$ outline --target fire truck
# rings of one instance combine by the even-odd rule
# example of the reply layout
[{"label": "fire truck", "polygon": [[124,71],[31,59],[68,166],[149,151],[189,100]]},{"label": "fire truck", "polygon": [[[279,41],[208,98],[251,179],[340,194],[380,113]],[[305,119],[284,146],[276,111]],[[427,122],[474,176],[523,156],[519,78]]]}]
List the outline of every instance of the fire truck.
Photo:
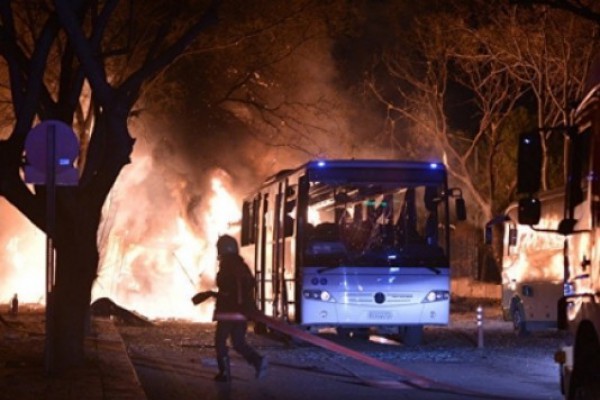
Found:
[{"label": "fire truck", "polygon": [[518,222],[536,230],[546,205],[540,200],[545,194],[540,191],[543,140],[550,133],[559,133],[564,140],[566,182],[562,194],[563,209],[560,221],[553,232],[563,237],[562,255],[563,293],[557,302],[557,325],[567,331],[566,340],[554,356],[560,367],[561,389],[566,399],[600,399],[600,242],[597,238],[600,234],[600,68],[592,68],[592,73],[586,87],[586,94],[570,117],[571,121],[566,126],[542,129],[521,134],[519,141],[518,168]]}]

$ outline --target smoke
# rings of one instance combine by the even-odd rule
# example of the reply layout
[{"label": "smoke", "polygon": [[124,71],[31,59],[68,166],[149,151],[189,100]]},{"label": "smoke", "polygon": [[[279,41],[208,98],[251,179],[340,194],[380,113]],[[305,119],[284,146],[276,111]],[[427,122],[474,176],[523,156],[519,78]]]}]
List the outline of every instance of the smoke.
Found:
[{"label": "smoke", "polygon": [[[228,100],[220,103],[223,120],[228,120],[225,126],[208,134],[202,145],[188,148],[209,147],[218,157],[211,163],[224,169],[249,192],[267,177],[283,169],[294,168],[310,160],[325,158],[395,158],[398,153],[391,152],[389,144],[381,139],[381,119],[377,114],[365,106],[364,99],[348,88],[341,87],[340,71],[331,51],[332,44],[329,39],[308,41],[285,59],[257,73]],[[188,129],[185,140],[195,136]]]}]

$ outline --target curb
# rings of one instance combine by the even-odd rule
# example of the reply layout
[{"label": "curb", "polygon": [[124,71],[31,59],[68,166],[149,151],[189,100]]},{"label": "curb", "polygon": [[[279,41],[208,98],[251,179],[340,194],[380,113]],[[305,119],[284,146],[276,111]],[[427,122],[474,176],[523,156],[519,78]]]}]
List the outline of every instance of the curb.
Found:
[{"label": "curb", "polygon": [[88,350],[95,355],[98,362],[98,367],[102,384],[103,400],[147,400],[146,395],[141,385],[134,367],[129,357],[123,340],[113,323],[110,319],[102,318],[92,318],[92,328],[93,336],[86,339],[86,345]]}]

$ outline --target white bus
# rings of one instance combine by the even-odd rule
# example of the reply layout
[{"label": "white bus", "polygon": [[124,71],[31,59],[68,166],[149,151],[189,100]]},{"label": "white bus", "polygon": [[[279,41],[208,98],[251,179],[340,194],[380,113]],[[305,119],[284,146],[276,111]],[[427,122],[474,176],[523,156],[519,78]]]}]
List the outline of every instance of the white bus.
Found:
[{"label": "white bus", "polygon": [[255,273],[257,306],[264,314],[314,330],[325,327],[335,327],[339,335],[354,335],[375,327],[389,334],[401,334],[406,343],[420,342],[423,325],[443,325],[448,323],[449,311],[450,263],[449,198],[456,197],[456,219],[465,220],[465,206],[459,189],[448,189],[445,167],[439,163],[362,160],[328,160],[310,162],[295,169],[283,171],[272,177],[243,202],[241,245],[242,254],[250,263]]},{"label": "white bus", "polygon": [[564,208],[564,195],[561,190],[545,193],[539,200],[543,204],[539,222],[534,226],[518,225],[518,203],[510,204],[504,215],[502,266],[502,297],[501,304],[505,320],[512,321],[516,334],[525,335],[530,331],[557,327],[557,303],[563,294],[564,237],[556,232],[562,219]]}]

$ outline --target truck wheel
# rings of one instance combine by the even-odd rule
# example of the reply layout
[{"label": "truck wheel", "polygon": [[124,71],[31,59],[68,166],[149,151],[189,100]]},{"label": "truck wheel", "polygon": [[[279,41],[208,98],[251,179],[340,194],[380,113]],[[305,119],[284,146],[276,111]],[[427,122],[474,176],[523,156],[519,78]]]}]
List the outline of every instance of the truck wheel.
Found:
[{"label": "truck wheel", "polygon": [[527,336],[528,333],[526,324],[525,313],[523,307],[521,303],[514,302],[512,308],[511,306],[512,312],[511,310],[514,331],[519,337]]},{"label": "truck wheel", "polygon": [[592,371],[580,371],[575,371],[571,379],[568,400],[596,400],[600,399],[600,383],[595,375]]},{"label": "truck wheel", "polygon": [[568,400],[595,400],[600,399],[600,345],[593,328],[586,326],[577,334],[576,345],[580,350],[576,349],[574,368],[570,380],[568,390]]},{"label": "truck wheel", "polygon": [[592,382],[585,386],[581,386],[577,387],[574,391],[574,396],[569,398],[576,400],[596,400],[600,398],[600,383],[596,382]]}]

